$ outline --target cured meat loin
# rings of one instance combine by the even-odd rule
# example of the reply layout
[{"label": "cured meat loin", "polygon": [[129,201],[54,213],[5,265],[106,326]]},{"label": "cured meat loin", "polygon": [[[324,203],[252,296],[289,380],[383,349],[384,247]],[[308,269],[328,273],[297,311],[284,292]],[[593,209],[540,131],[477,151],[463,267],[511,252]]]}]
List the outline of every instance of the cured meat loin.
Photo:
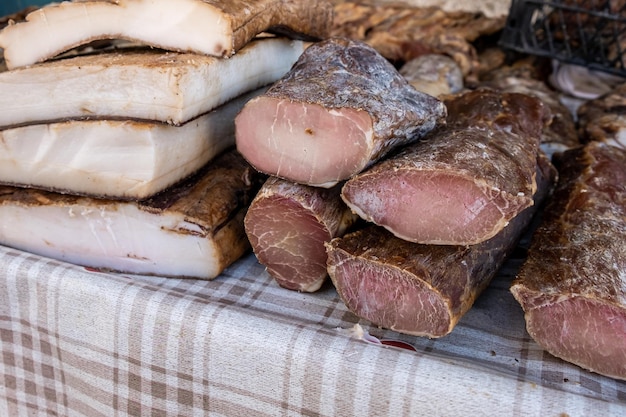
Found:
[{"label": "cured meat loin", "polygon": [[312,45],[303,53],[288,74],[271,86],[265,94],[249,101],[235,120],[237,148],[254,167],[265,173],[295,182],[313,186],[330,187],[354,175],[400,146],[416,141],[444,120],[446,113],[445,105],[435,98],[414,89],[385,58],[364,43],[341,38],[332,38]]},{"label": "cured meat loin", "polygon": [[240,155],[232,150],[223,154],[210,163],[197,175],[156,196],[137,202],[87,198],[30,189],[0,186],[0,244],[83,266],[128,273],[213,279],[250,249],[243,223],[247,207],[261,185],[262,177],[246,163]]},{"label": "cured meat loin", "polygon": [[577,111],[579,122],[579,131],[581,138],[584,142],[595,141],[605,142],[610,145],[626,149],[626,82],[615,88],[612,92],[603,95],[593,100],[589,100],[580,106]]},{"label": "cured meat loin", "polygon": [[544,156],[539,159],[537,203],[526,209],[512,220],[510,225],[489,240],[471,246],[459,245],[425,245],[413,243],[396,237],[381,227],[372,225],[333,240],[327,245],[329,274],[341,298],[354,314],[384,328],[407,334],[437,338],[449,334],[463,315],[469,310],[478,296],[487,286],[507,257],[515,247],[519,238],[550,189],[555,177],[555,170]]},{"label": "cured meat loin", "polygon": [[316,292],[327,279],[325,243],[336,237],[341,236],[356,221],[356,217],[341,200],[339,185],[330,189],[302,185],[271,176],[265,183],[251,204],[245,218],[245,229],[253,250],[259,262],[264,265],[269,273],[280,286],[293,290],[308,292]]},{"label": "cured meat loin", "polygon": [[58,192],[116,199],[145,199],[182,180],[198,170],[214,157],[234,145],[234,118],[246,101],[266,90],[259,89],[232,100],[214,110],[179,126],[172,126],[164,123],[128,120],[71,120],[56,123],[31,125],[0,130],[0,184],[45,189]]},{"label": "cured meat loin", "polygon": [[229,59],[190,54],[168,53],[150,49],[133,50],[81,56],[44,63],[0,73],[0,127],[4,128],[32,124],[39,124],[70,119],[132,119],[158,121],[178,125],[197,117],[242,94],[274,82],[285,74],[305,49],[305,43],[281,38],[267,38],[250,43],[236,55]]},{"label": "cured meat loin", "polygon": [[492,238],[523,210],[533,204],[533,196],[536,190],[536,162],[542,129],[548,116],[547,109],[537,98],[517,93],[500,93],[490,90],[478,90],[463,94],[446,102],[449,111],[448,124],[432,133],[426,140],[407,146],[395,155],[348,180],[343,186],[342,197],[351,209],[364,219],[384,227],[398,237],[412,242],[430,244],[473,245]]},{"label": "cured meat loin", "polygon": [[307,2],[300,0],[131,0],[76,0],[50,4],[28,14],[25,21],[9,25],[0,32],[0,47],[4,48],[4,55],[7,65],[11,69],[42,62],[70,49],[96,40],[113,39],[125,39],[166,50],[222,57],[231,57],[261,32],[272,31],[303,39],[321,39],[329,36],[332,24],[332,5],[324,1]]},{"label": "cured meat loin", "polygon": [[587,146],[565,152],[558,162],[559,182],[541,223],[533,236],[527,259],[512,286],[511,291],[524,310],[528,333],[541,346],[553,355],[592,371],[615,378],[626,379],[626,150],[591,141]]}]

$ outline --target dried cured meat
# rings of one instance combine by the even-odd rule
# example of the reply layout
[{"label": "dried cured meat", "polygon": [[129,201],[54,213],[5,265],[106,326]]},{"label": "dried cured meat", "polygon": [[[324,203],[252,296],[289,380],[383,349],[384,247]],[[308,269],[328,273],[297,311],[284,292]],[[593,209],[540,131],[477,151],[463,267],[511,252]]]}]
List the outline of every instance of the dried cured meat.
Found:
[{"label": "dried cured meat", "polygon": [[451,332],[459,320],[471,307],[478,296],[486,287],[516,245],[519,238],[550,189],[555,177],[554,169],[545,157],[540,156],[538,170],[538,191],[535,195],[536,204],[526,209],[493,238],[475,245],[425,245],[413,243],[397,238],[383,228],[373,225],[333,240],[327,245],[329,274],[340,296],[350,310],[359,317],[370,321],[376,325],[403,333],[434,338],[445,336]]},{"label": "dried cured meat", "polygon": [[593,100],[589,100],[579,107],[577,112],[579,121],[579,133],[583,142],[596,141],[605,142],[610,145],[626,149],[626,83],[618,86],[612,91],[601,96]]},{"label": "dried cured meat", "polygon": [[410,60],[403,65],[399,70],[400,74],[405,77],[410,84],[418,90],[436,97],[462,92],[464,85],[463,75],[460,68],[453,59],[445,55],[439,54],[425,54]]},{"label": "dried cured meat", "polygon": [[433,97],[415,90],[389,62],[365,43],[342,38],[332,38],[312,45],[303,53],[288,74],[272,85],[266,93],[249,101],[235,119],[237,148],[253,166],[264,173],[311,186],[330,187],[360,172],[396,148],[416,141],[445,120],[446,110],[442,102]]},{"label": "dried cured meat", "polygon": [[356,221],[356,217],[343,202],[340,196],[340,184],[330,189],[302,185],[271,176],[265,183],[251,204],[245,218],[245,228],[253,250],[259,262],[266,267],[268,272],[280,286],[293,290],[308,292],[317,291],[328,278],[326,266],[326,254],[325,243],[336,237],[342,236],[349,227]]},{"label": "dried cured meat", "polygon": [[412,242],[430,244],[471,245],[490,239],[508,225],[510,221],[522,211],[533,204],[533,196],[536,190],[536,163],[542,130],[549,115],[547,108],[538,99],[528,95],[513,93],[501,93],[490,90],[476,90],[446,101],[449,113],[447,125],[433,132],[427,139],[405,147],[398,153],[348,180],[343,186],[342,199],[363,219],[385,227],[398,237]]},{"label": "dried cured meat", "polygon": [[626,379],[626,151],[600,142],[592,142],[585,146],[565,152],[558,160],[559,182],[551,199],[543,214],[543,220],[534,234],[528,256],[511,288],[513,294],[524,310],[528,333],[541,346],[553,355],[592,371],[615,378]]}]

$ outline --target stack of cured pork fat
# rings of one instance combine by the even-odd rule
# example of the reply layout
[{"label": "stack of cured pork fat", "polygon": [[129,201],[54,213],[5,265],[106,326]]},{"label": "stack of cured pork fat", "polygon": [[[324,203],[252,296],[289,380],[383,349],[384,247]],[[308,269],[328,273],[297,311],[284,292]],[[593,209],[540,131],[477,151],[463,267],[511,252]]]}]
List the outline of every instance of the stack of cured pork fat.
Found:
[{"label": "stack of cured pork fat", "polygon": [[[0,168],[0,214],[3,218],[0,243],[89,267],[124,272],[213,279],[250,248],[243,229],[243,215],[262,178],[234,150],[234,117],[246,101],[286,73],[306,47],[302,38],[317,39],[328,35],[330,7],[315,8],[296,2],[288,15],[280,12],[272,1],[253,2],[244,7],[228,1],[145,1],[114,1],[61,2],[34,10],[22,21],[10,21],[0,34],[7,69],[0,74],[1,141]],[[265,34],[273,26],[294,29],[290,37]]]},{"label": "stack of cured pork fat", "polygon": [[[511,289],[525,311],[529,334],[553,355],[608,376],[626,380],[626,354],[622,343],[626,321],[626,147],[622,138],[626,123],[614,102],[625,102],[622,89],[584,104],[578,111],[578,124],[546,82],[537,59],[523,59],[511,65],[486,63],[493,50],[478,58],[470,42],[492,23],[479,25],[467,15],[428,11],[431,20],[439,16],[455,28],[473,28],[461,34],[427,32],[390,30],[394,22],[407,22],[424,12],[418,8],[368,5],[348,1],[307,3],[295,1],[222,2],[193,0],[144,2],[70,1],[39,9],[0,32],[7,70],[1,74],[0,123],[4,150],[0,170],[0,215],[7,219],[0,230],[0,243],[87,266],[125,272],[213,278],[251,246],[258,259],[282,287],[300,291],[316,292],[329,277],[350,311],[374,324],[403,333],[437,338],[448,335],[501,267],[541,209],[542,220],[534,235],[527,259]],[[121,34],[127,43],[75,49],[80,44]],[[171,18],[178,26],[164,30],[159,24],[179,11],[190,20]],[[68,31],[63,22],[69,18],[85,31]],[[369,38],[379,25],[385,28],[386,37]],[[259,35],[263,32],[279,32],[281,36]],[[98,19],[81,21],[86,13]],[[412,43],[420,47],[397,48]]]}]

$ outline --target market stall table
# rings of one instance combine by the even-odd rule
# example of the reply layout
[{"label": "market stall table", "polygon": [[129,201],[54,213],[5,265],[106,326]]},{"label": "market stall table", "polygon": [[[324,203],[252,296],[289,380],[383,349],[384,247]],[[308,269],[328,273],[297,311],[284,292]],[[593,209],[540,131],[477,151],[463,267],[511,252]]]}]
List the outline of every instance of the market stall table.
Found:
[{"label": "market stall table", "polygon": [[[523,313],[507,289],[521,259],[519,250],[452,333],[438,340],[407,336],[373,327],[349,313],[330,283],[314,294],[297,293],[279,287],[250,253],[213,281],[188,280],[97,272],[0,246],[0,379],[0,416],[38,415],[87,416],[139,415],[372,416],[445,415],[526,415],[559,416],[622,415],[626,412],[626,382],[599,376],[552,357],[530,340],[524,328]],[[404,342],[414,347],[416,351],[364,341],[354,331],[356,323],[374,337]]]}]

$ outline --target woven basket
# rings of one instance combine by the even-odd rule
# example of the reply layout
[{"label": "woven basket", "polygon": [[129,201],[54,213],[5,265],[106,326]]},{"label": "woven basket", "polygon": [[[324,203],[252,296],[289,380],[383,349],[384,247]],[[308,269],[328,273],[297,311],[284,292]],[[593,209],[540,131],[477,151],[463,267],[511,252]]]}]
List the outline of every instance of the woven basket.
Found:
[{"label": "woven basket", "polygon": [[626,77],[626,0],[563,0],[555,1],[513,0],[508,18],[500,40],[501,47],[529,54],[553,58],[563,62],[585,66],[591,69],[598,70]]}]

